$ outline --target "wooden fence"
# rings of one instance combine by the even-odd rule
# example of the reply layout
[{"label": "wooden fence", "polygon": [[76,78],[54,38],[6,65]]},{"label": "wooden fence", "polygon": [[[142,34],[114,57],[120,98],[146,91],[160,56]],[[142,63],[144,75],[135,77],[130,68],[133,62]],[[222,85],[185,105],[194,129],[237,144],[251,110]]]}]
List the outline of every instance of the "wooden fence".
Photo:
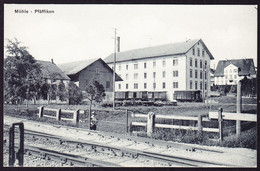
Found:
[{"label": "wooden fence", "polygon": [[[154,130],[155,127],[160,128],[180,129],[185,130],[194,130],[200,132],[198,133],[207,132],[212,132],[219,133],[221,142],[223,139],[223,132],[229,131],[230,129],[234,129],[234,125],[223,129],[223,120],[238,120],[243,121],[256,122],[256,116],[255,114],[229,113],[223,113],[223,109],[221,107],[218,112],[209,112],[209,115],[198,115],[198,117],[188,116],[178,116],[160,115],[156,115],[152,112],[148,113],[148,115],[146,114],[131,114],[130,116],[134,118],[145,118],[147,122],[138,122],[134,121],[130,123],[130,126],[139,126],[146,127],[148,137],[149,136],[155,131]],[[155,123],[155,118],[159,119],[178,120],[182,120],[197,121],[197,126],[192,126],[174,125]],[[202,122],[209,122],[213,121],[210,119],[217,119],[218,121],[218,128],[214,128],[204,127],[202,126]]]},{"label": "wooden fence", "polygon": [[[78,126],[79,120],[79,115],[80,111],[79,109],[75,110],[69,110],[57,109],[47,108],[42,106],[38,108],[39,110],[39,115],[38,113],[39,118],[45,117],[50,118],[51,118],[55,119],[59,121],[59,120],[72,121],[75,126]],[[72,119],[68,118],[63,118],[61,117],[61,113],[69,113],[73,114],[73,118]],[[48,111],[52,111],[56,113],[56,116],[44,115],[44,110]]]}]

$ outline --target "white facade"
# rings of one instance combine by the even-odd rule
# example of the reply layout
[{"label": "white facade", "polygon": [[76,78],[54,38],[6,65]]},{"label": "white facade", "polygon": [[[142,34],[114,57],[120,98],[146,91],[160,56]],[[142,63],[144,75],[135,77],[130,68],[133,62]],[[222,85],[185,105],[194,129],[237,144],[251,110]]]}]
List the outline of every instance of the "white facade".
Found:
[{"label": "white facade", "polygon": [[[238,73],[238,67],[232,64],[228,65],[228,66],[224,68],[224,76],[215,76],[215,85],[236,85],[238,82],[239,81],[243,79],[245,77],[243,76],[239,76]],[[250,78],[249,76],[248,78]]]},{"label": "white facade", "polygon": [[[179,90],[200,90],[205,93],[205,96],[209,95],[210,87],[210,57],[205,48],[199,40],[187,53],[179,55],[174,55],[153,57],[133,60],[124,61],[116,62],[116,73],[124,80],[120,82],[116,82],[115,92],[126,91],[135,91],[133,92],[142,91],[159,92],[166,91],[167,99],[171,101],[174,100],[173,97],[174,91]],[[114,63],[107,63],[112,68]]]}]

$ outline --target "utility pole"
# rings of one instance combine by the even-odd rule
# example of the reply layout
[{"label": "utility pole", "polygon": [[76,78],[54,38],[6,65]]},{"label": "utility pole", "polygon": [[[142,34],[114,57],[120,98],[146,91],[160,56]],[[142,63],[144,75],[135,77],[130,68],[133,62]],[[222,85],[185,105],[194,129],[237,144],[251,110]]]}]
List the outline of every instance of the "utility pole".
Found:
[{"label": "utility pole", "polygon": [[114,46],[114,56],[113,71],[113,110],[115,110],[115,76],[116,62],[116,44],[117,38],[116,33],[117,29],[115,27],[114,31],[115,31]]}]

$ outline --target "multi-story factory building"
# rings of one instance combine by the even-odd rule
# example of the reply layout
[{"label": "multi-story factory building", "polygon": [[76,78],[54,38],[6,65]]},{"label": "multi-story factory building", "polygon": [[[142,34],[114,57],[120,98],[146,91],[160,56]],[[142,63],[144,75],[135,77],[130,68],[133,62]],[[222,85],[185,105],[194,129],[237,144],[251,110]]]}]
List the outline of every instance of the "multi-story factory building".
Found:
[{"label": "multi-story factory building", "polygon": [[[202,95],[203,97],[208,95],[210,90],[210,60],[214,59],[212,55],[204,43],[201,39],[196,39],[183,42],[150,47],[120,52],[116,53],[116,73],[124,80],[120,82],[116,82],[115,92],[126,92],[124,96],[136,96],[141,92],[147,92],[147,97],[165,96],[166,99],[171,101],[174,100],[174,93],[176,90],[189,91],[201,90]],[[113,69],[114,53],[104,59],[105,62]]]}]

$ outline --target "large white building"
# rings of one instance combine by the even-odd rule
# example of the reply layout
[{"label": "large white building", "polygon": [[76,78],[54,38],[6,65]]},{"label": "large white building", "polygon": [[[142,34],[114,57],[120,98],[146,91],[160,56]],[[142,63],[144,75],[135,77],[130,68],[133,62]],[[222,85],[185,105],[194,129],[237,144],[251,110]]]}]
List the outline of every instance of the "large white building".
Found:
[{"label": "large white building", "polygon": [[[212,55],[204,43],[201,39],[196,39],[183,42],[150,47],[120,52],[116,54],[116,73],[124,80],[121,82],[116,82],[115,92],[138,92],[142,91],[153,92],[166,92],[166,96],[169,101],[174,100],[173,97],[174,91],[179,90],[200,90],[205,96],[209,95],[210,87],[210,66],[210,60],[214,59]],[[114,53],[104,59],[105,62],[113,69]]]},{"label": "large white building", "polygon": [[235,60],[225,60],[219,61],[216,70],[214,74],[215,80],[215,82],[214,80],[215,85],[236,85],[238,81],[242,80],[245,76],[250,79],[252,78],[256,78],[256,74],[254,64],[253,59],[237,59]]}]

